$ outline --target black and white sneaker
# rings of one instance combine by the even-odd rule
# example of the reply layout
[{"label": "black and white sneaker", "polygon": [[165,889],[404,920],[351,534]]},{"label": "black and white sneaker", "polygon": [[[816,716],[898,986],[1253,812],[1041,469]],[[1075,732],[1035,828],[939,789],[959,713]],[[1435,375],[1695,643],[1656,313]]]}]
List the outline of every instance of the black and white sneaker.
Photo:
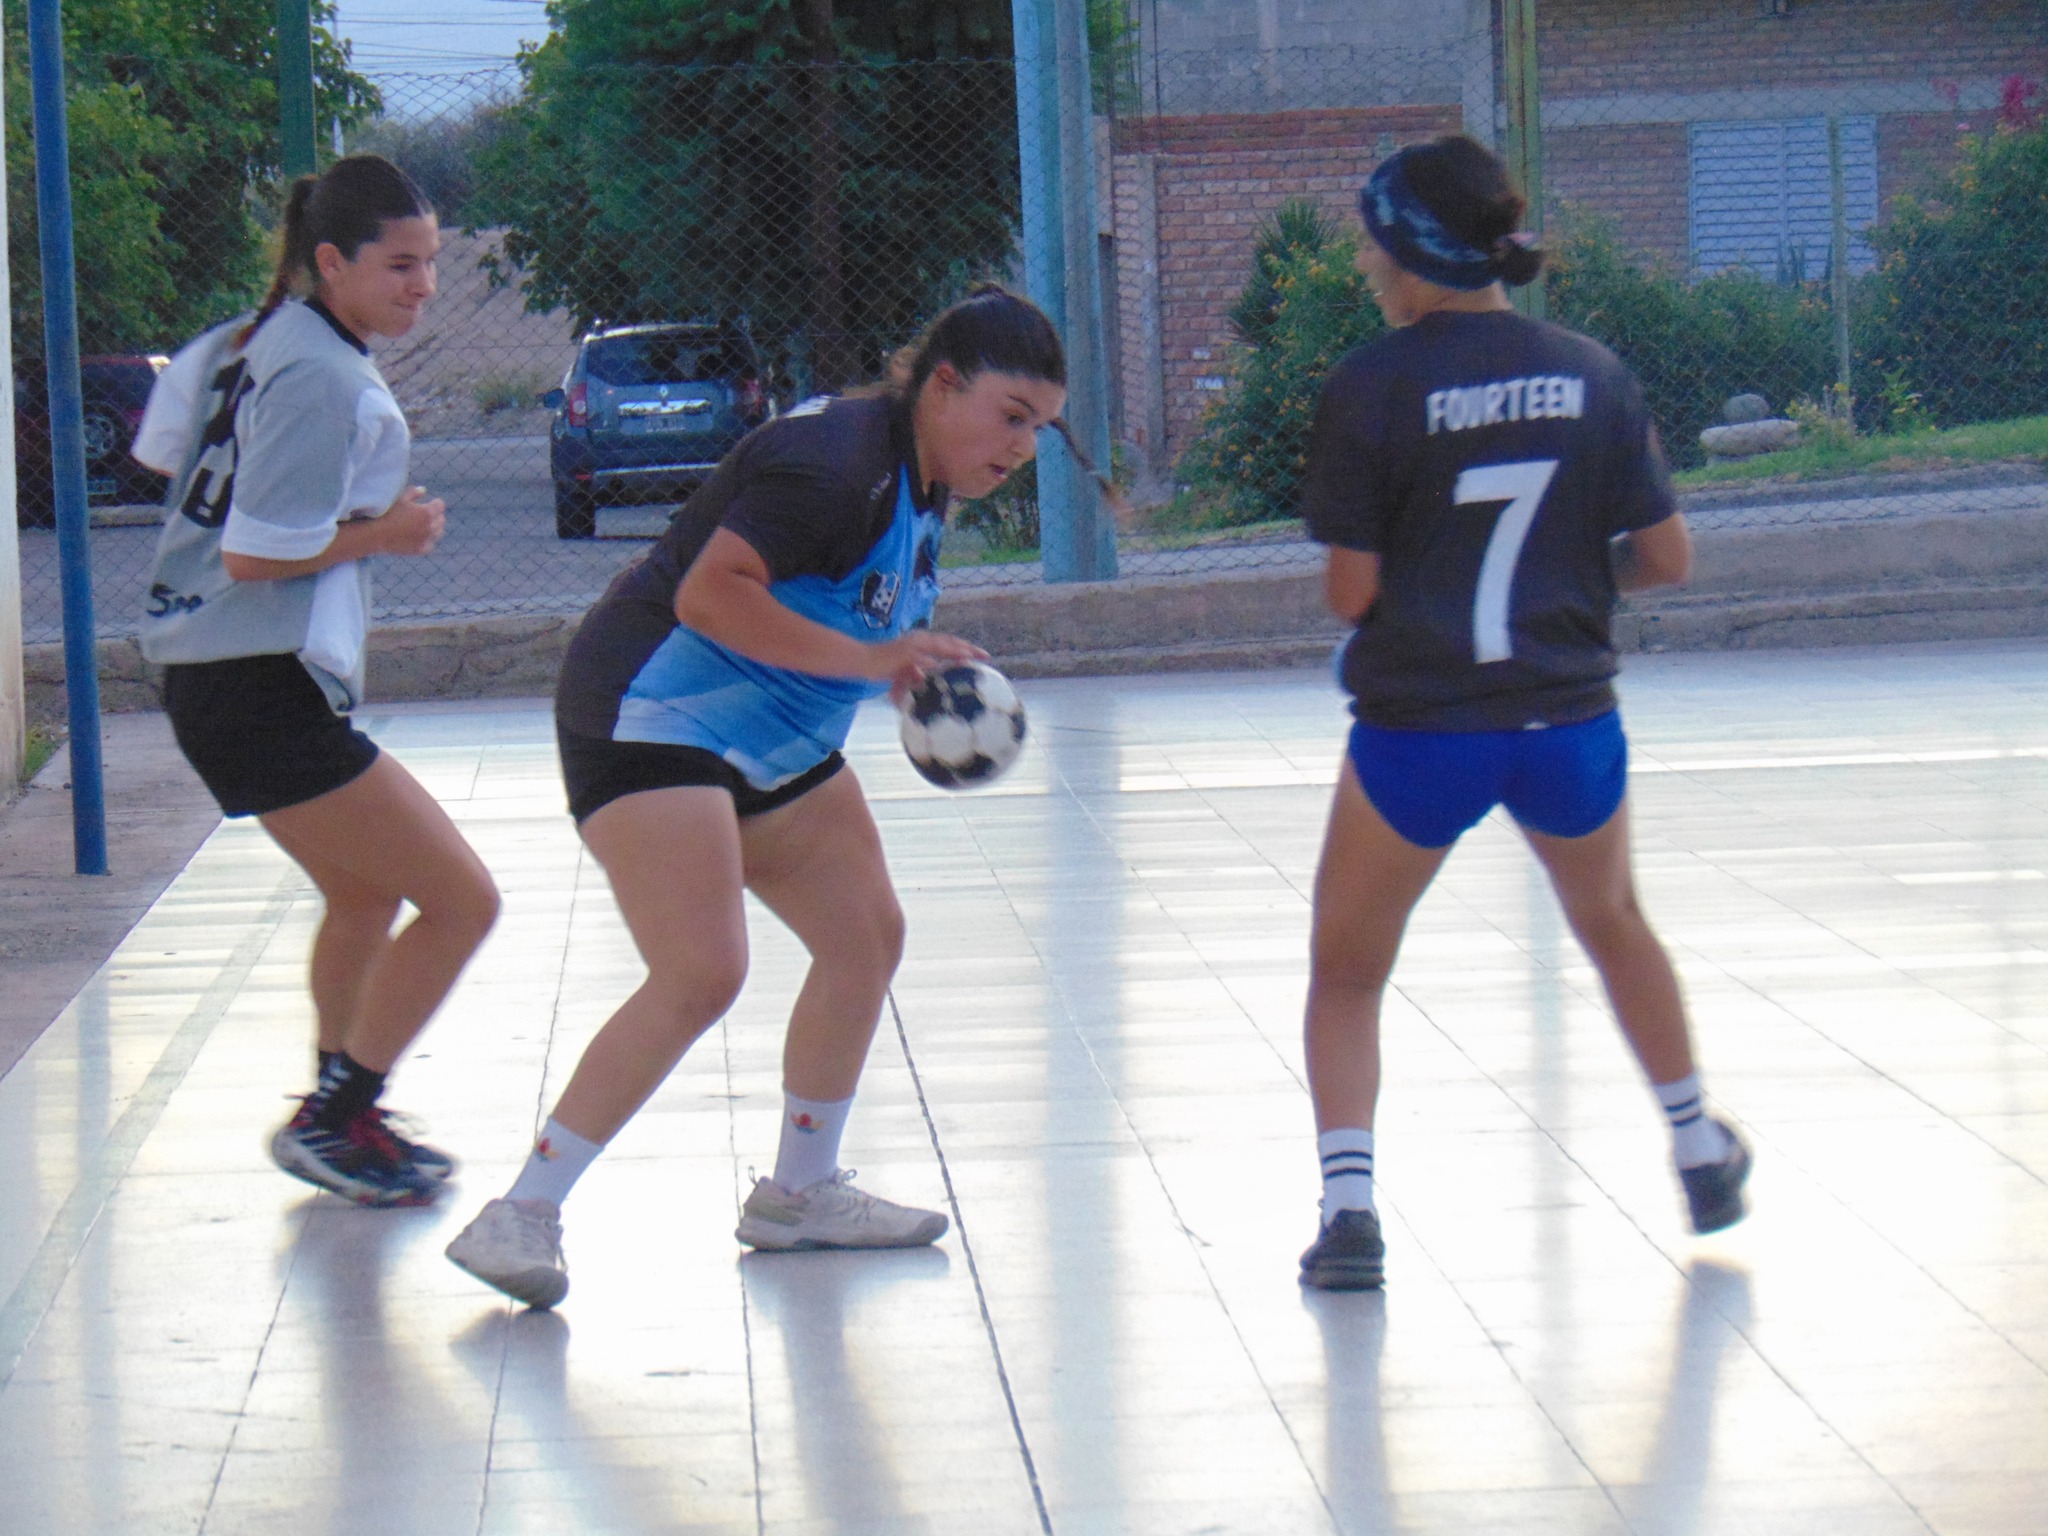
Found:
[{"label": "black and white sneaker", "polygon": [[1728,1140],[1727,1152],[1721,1162],[1678,1170],[1695,1233],[1706,1234],[1734,1225],[1746,1215],[1744,1187],[1754,1161],[1749,1148],[1732,1126],[1716,1119]]},{"label": "black and white sneaker", "polygon": [[429,1174],[411,1159],[400,1142],[387,1130],[381,1115],[374,1109],[359,1115],[337,1130],[319,1126],[311,1107],[303,1103],[297,1114],[271,1138],[271,1156],[284,1171],[360,1205],[375,1207],[425,1206],[433,1203],[444,1190],[443,1178]]},{"label": "black and white sneaker", "polygon": [[1381,1288],[1384,1276],[1384,1244],[1377,1215],[1372,1210],[1340,1210],[1321,1230],[1315,1242],[1300,1256],[1301,1284],[1327,1290],[1368,1290]]}]

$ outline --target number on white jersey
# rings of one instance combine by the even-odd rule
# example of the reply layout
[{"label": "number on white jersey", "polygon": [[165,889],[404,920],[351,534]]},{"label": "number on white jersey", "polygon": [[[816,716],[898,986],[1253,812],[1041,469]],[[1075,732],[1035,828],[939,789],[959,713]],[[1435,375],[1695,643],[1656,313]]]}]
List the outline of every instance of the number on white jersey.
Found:
[{"label": "number on white jersey", "polygon": [[1507,503],[1494,527],[1482,559],[1474,598],[1473,637],[1475,661],[1481,664],[1509,660],[1513,653],[1509,624],[1509,608],[1516,567],[1537,512],[1560,461],[1554,459],[1511,462],[1465,469],[1457,479],[1453,498],[1456,505]]}]

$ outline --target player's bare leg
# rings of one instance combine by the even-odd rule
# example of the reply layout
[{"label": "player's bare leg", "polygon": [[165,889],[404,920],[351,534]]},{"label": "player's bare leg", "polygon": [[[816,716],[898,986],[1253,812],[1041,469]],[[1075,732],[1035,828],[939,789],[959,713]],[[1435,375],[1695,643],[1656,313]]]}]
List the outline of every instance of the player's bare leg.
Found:
[{"label": "player's bare leg", "polygon": [[1550,877],[1572,931],[1598,970],[1612,1007],[1672,1126],[1674,1153],[1695,1230],[1706,1232],[1731,1224],[1743,1215],[1742,1186],[1749,1170],[1750,1154],[1731,1126],[1706,1114],[1680,984],[1666,951],[1640,907],[1633,875],[1627,800],[1601,829],[1581,838],[1558,838],[1524,828],[1525,836]]},{"label": "player's bare leg", "polygon": [[1371,1289],[1381,1284],[1384,1252],[1373,1189],[1373,1120],[1380,1076],[1380,1020],[1383,997],[1408,919],[1450,850],[1421,848],[1401,837],[1372,806],[1347,756],[1339,778],[1316,879],[1305,1044],[1323,1174],[1322,1223],[1316,1241],[1301,1258],[1302,1282],[1327,1289]]},{"label": "player's bare leg", "polygon": [[770,1249],[921,1246],[941,1236],[949,1223],[943,1214],[894,1204],[856,1189],[837,1163],[841,1136],[904,942],[904,922],[871,813],[852,769],[844,769],[799,800],[742,824],[747,884],[805,945],[812,961],[791,1016],[784,1044],[785,1111],[774,1176],[758,1181],[745,1203],[736,1236],[752,1247]]}]

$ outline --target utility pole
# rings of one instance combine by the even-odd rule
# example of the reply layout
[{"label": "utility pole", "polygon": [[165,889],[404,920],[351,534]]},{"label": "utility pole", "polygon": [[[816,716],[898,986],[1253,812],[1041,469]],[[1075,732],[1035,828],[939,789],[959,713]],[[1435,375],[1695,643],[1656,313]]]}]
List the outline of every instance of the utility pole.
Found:
[{"label": "utility pole", "polygon": [[1849,235],[1846,204],[1846,181],[1840,117],[1832,114],[1828,118],[1831,200],[1830,284],[1837,367],[1837,381],[1829,411],[1848,430],[1853,431],[1853,362],[1850,321],[1851,286],[1849,266]]},{"label": "utility pole", "polygon": [[[1060,329],[1069,365],[1066,419],[1084,450],[1105,475],[1110,471],[1106,340],[1099,260],[1092,102],[1084,0],[1012,0],[1026,276],[1029,293]],[[1112,579],[1117,569],[1115,520],[1099,489],[1054,432],[1042,433],[1037,461],[1042,569],[1048,582]]]},{"label": "utility pole", "polygon": [[[1536,0],[1500,0],[1502,28],[1502,99],[1507,113],[1504,155],[1510,174],[1528,201],[1527,225],[1539,241],[1545,228]],[[1540,276],[1535,283],[1510,291],[1518,310],[1532,318],[1544,319],[1548,311],[1544,283]]]},{"label": "utility pole", "polygon": [[310,0],[277,0],[277,59],[280,118],[281,165],[287,180],[317,171],[315,139],[314,80]]}]

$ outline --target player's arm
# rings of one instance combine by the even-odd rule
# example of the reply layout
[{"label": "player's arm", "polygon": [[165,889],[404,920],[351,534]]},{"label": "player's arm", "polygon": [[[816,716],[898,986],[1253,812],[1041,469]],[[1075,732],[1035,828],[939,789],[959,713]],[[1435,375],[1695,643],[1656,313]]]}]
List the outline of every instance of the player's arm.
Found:
[{"label": "player's arm", "polygon": [[1350,624],[1361,623],[1377,599],[1380,577],[1380,555],[1332,545],[1328,550],[1324,581],[1326,604],[1334,615]]},{"label": "player's arm", "polygon": [[927,630],[912,630],[893,641],[868,644],[803,616],[781,603],[770,590],[772,575],[764,558],[747,540],[727,527],[716,529],[679,584],[673,606],[677,621],[704,637],[765,665],[817,675],[914,684],[929,670],[950,661],[986,658],[986,652],[966,641]]},{"label": "player's arm", "polygon": [[1682,584],[1690,577],[1694,549],[1683,515],[1675,512],[1659,522],[1621,536],[1614,544],[1615,579],[1618,590],[1629,592]]}]

